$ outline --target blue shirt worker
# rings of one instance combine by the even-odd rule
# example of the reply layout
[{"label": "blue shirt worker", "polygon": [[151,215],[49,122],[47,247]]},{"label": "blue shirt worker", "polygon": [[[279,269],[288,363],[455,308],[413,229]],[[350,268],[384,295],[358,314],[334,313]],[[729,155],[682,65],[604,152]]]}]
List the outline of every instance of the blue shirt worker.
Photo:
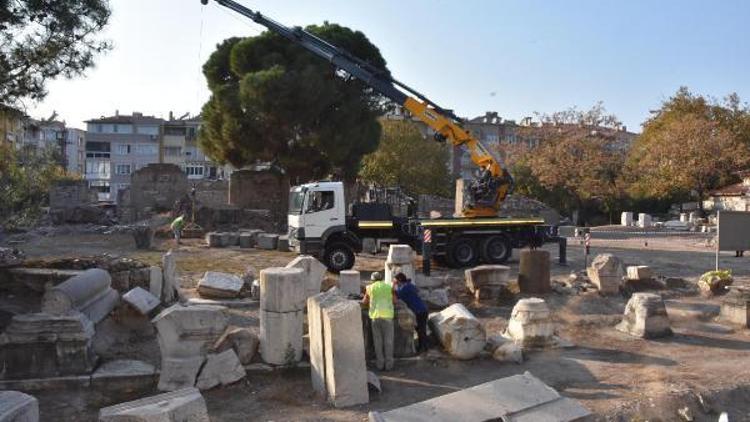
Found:
[{"label": "blue shirt worker", "polygon": [[415,315],[417,323],[416,331],[418,336],[418,352],[422,352],[428,350],[429,346],[429,341],[427,335],[428,308],[419,296],[417,287],[403,273],[399,273],[394,277],[394,282],[396,289],[396,294],[399,299],[404,302]]}]

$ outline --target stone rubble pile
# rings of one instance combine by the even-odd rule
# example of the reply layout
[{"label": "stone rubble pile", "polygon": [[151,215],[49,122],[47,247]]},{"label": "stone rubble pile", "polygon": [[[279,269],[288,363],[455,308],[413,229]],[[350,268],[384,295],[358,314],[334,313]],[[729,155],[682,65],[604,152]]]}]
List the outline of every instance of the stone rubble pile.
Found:
[{"label": "stone rubble pile", "polygon": [[23,264],[25,256],[22,251],[12,248],[0,247],[0,268],[5,268],[19,266]]}]

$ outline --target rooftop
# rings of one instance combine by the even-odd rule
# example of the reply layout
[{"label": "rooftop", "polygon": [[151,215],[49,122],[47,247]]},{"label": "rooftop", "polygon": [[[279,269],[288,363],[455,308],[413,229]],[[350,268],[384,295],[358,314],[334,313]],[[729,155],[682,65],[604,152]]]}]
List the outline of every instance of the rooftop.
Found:
[{"label": "rooftop", "polygon": [[88,120],[85,123],[112,124],[160,124],[165,123],[163,119],[152,116],[146,116],[139,112],[135,112],[131,115],[121,115],[117,113],[113,116],[102,116],[99,118]]}]

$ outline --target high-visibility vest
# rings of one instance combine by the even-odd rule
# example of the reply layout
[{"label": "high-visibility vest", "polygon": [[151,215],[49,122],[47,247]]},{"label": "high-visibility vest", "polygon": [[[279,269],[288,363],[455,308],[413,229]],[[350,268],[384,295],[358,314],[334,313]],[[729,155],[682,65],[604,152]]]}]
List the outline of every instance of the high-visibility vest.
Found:
[{"label": "high-visibility vest", "polygon": [[369,302],[369,315],[370,319],[393,319],[394,315],[393,298],[392,286],[382,281],[378,281],[368,286],[367,291],[370,299]]}]

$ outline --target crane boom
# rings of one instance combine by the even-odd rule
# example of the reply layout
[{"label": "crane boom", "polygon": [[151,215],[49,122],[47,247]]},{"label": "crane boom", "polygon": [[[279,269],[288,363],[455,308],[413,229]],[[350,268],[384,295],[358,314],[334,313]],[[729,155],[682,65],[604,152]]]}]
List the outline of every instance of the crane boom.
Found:
[{"label": "crane boom", "polygon": [[[360,59],[344,49],[338,47],[298,27],[291,28],[248,8],[234,0],[214,0],[215,2],[248,18],[333,64],[337,68],[358,79],[405,109],[422,121],[435,131],[437,140],[449,139],[454,146],[463,145],[468,149],[473,162],[483,170],[483,175],[470,184],[470,200],[464,209],[464,217],[483,217],[496,216],[500,206],[507,195],[511,193],[513,186],[513,179],[509,173],[482,143],[461,126],[462,120],[449,110],[442,108],[414,89],[392,77],[387,71],[378,68]],[[209,0],[201,0],[205,6]]]}]

